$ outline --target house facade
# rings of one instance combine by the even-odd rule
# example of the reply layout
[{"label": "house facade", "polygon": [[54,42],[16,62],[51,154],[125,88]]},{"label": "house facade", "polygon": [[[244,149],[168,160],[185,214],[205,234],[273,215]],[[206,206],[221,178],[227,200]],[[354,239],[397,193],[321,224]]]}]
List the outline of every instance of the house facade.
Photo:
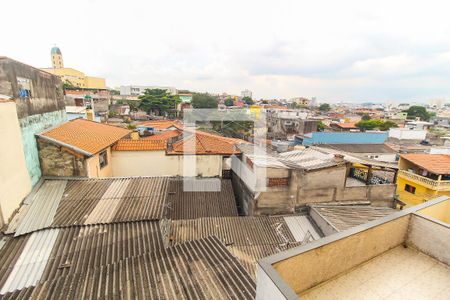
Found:
[{"label": "house facade", "polygon": [[94,178],[113,177],[112,158],[112,153],[111,148],[122,138],[130,134],[130,130],[94,122],[83,119],[75,119],[50,130],[45,131],[37,135],[39,150],[39,157],[43,175],[48,176],[72,176]]},{"label": "house facade", "polygon": [[397,185],[397,191],[402,201],[410,205],[414,205],[422,203],[441,195],[450,195],[450,155],[442,154],[410,153],[412,154],[404,154],[400,156],[399,165],[399,169]]}]

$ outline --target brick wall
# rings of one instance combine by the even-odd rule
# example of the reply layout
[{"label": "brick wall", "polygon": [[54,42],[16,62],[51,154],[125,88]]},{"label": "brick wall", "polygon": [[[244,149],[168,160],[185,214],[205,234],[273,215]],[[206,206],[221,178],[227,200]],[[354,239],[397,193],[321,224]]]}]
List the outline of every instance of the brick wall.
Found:
[{"label": "brick wall", "polygon": [[268,178],[268,187],[281,186],[288,186],[289,182],[289,178]]}]

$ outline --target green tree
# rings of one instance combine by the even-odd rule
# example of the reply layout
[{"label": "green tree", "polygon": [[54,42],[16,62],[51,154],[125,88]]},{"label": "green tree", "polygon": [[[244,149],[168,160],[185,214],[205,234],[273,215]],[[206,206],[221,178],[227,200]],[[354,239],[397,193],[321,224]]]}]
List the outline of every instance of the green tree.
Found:
[{"label": "green tree", "polygon": [[248,105],[251,105],[255,102],[249,97],[244,97],[243,96],[242,101]]},{"label": "green tree", "polygon": [[391,121],[384,121],[383,123],[382,121],[382,125],[381,123],[378,128],[382,131],[387,131],[391,128],[394,128],[399,126],[395,123]]},{"label": "green tree", "polygon": [[373,120],[361,120],[360,122],[356,123],[356,125],[361,131],[377,129],[384,131],[386,131],[393,127],[397,127],[397,124],[391,121]]},{"label": "green tree", "polygon": [[218,104],[216,98],[206,93],[201,93],[203,94],[194,94],[192,98],[192,102],[191,103],[194,108],[217,108]]},{"label": "green tree", "polygon": [[324,103],[320,105],[319,108],[320,111],[325,112],[329,111],[331,108],[329,104],[328,103]]},{"label": "green tree", "polygon": [[233,99],[229,98],[225,100],[224,103],[226,106],[233,106],[234,104],[234,103]]},{"label": "green tree", "polygon": [[147,112],[148,114],[155,113],[158,115],[166,115],[176,110],[178,104],[182,102],[178,95],[172,95],[163,89],[146,89],[144,95],[139,96],[140,101],[139,108]]},{"label": "green tree", "polygon": [[425,107],[421,106],[412,106],[407,110],[403,112],[407,112],[407,117],[410,118],[414,118],[418,117],[422,120],[424,121],[428,121],[430,119],[430,115],[427,111]]},{"label": "green tree", "polygon": [[321,132],[324,131],[325,126],[323,122],[321,121],[319,121],[317,125],[317,130]]}]

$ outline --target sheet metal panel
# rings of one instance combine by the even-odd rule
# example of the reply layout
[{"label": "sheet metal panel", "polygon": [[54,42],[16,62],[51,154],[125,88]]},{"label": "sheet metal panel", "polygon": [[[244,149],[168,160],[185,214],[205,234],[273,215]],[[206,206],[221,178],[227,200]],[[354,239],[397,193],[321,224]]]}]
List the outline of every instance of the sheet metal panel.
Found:
[{"label": "sheet metal panel", "polygon": [[[40,282],[34,289],[26,291],[28,297],[43,299],[254,299],[256,295],[256,284],[238,261],[216,237],[211,237],[197,241],[193,241],[148,254],[132,257],[113,264],[52,280]],[[18,295],[18,292],[13,292],[10,297]]]},{"label": "sheet metal panel", "polygon": [[185,219],[191,219],[207,217],[215,217],[238,216],[237,208],[232,186],[231,184],[231,180],[221,180],[221,186],[220,191],[198,191],[192,192],[184,191],[182,180],[171,180],[169,190],[169,194],[167,199],[168,207],[167,217],[174,220]]},{"label": "sheet metal panel", "polygon": [[111,184],[103,195],[100,200],[92,211],[89,215],[84,223],[85,225],[89,224],[108,223],[113,219],[122,200],[127,187],[131,181],[131,179],[119,179],[121,180],[116,180]]},{"label": "sheet metal panel", "polygon": [[52,250],[60,229],[49,229],[32,233],[23,249],[6,281],[0,290],[0,294],[4,294],[12,291],[34,285],[40,280],[50,256]]},{"label": "sheet metal panel", "polygon": [[15,233],[15,236],[35,231],[50,226],[52,223],[61,199],[64,192],[67,181],[63,180],[55,180],[51,181],[45,181],[33,198],[29,208],[17,229]]},{"label": "sheet metal panel", "polygon": [[308,231],[309,231],[312,236],[315,240],[320,238],[320,236],[313,225],[311,223],[306,215],[302,215],[298,216],[290,216],[284,217],[284,219],[290,231],[294,237],[297,242],[302,242],[306,236]]}]

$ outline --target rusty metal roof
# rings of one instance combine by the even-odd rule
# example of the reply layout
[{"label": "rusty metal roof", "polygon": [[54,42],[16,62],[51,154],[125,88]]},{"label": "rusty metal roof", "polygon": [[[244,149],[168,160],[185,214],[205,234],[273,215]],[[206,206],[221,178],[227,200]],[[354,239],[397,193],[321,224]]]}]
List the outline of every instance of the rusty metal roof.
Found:
[{"label": "rusty metal roof", "polygon": [[254,299],[256,294],[254,281],[236,259],[216,237],[207,238],[182,244],[142,255],[130,257],[115,263],[104,265],[99,268],[42,281],[34,287],[6,294],[3,299],[41,298],[46,299],[104,299],[109,298],[132,299],[239,299]]},{"label": "rusty metal roof", "polygon": [[[203,191],[184,191],[183,180],[172,180],[169,185],[167,203],[167,217],[174,220],[183,219],[192,219],[204,217],[237,216],[238,214],[233,189],[231,184],[231,180],[220,180],[220,191],[212,191],[215,184],[212,180],[211,182],[203,180]],[[208,184],[212,185],[210,190]]]}]

